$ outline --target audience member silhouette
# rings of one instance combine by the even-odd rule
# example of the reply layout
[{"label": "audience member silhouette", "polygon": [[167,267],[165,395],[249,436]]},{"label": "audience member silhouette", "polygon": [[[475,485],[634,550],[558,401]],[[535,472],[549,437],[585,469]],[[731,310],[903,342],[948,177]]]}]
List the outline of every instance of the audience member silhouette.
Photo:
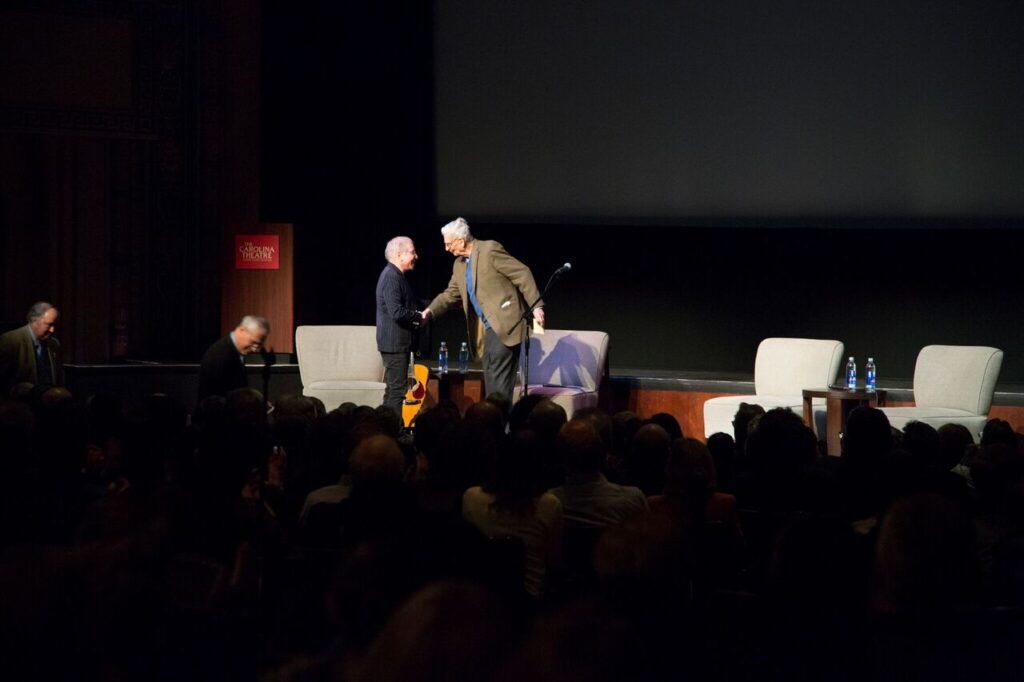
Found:
[{"label": "audience member silhouette", "polygon": [[665,482],[665,468],[672,439],[663,427],[655,423],[648,423],[640,427],[634,436],[625,465],[626,479],[630,484],[641,489],[646,496],[657,494],[663,490]]},{"label": "audience member silhouette", "polygon": [[633,486],[624,486],[609,482],[601,471],[605,458],[605,445],[588,421],[574,419],[563,426],[558,435],[557,444],[561,459],[565,462],[567,472],[565,484],[552,489],[552,493],[561,500],[567,528],[604,528],[618,523],[635,514],[646,512],[648,505],[642,490]]},{"label": "audience member silhouette", "polygon": [[557,496],[545,491],[541,481],[540,438],[530,430],[518,432],[505,446],[499,446],[494,474],[487,484],[467,489],[462,499],[462,512],[464,517],[490,538],[510,536],[523,542],[526,557],[524,586],[528,594],[538,598],[552,584],[561,568],[563,512],[562,505]]}]

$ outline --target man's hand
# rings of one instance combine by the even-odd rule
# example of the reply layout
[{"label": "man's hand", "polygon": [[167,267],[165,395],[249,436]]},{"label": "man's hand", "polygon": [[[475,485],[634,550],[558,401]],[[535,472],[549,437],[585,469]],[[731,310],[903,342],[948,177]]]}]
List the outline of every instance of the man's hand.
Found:
[{"label": "man's hand", "polygon": [[421,324],[425,325],[428,324],[429,320],[431,316],[431,312],[429,308],[420,311],[421,319]]},{"label": "man's hand", "polygon": [[538,307],[533,310],[533,317],[542,329],[545,325],[545,316],[543,308]]}]

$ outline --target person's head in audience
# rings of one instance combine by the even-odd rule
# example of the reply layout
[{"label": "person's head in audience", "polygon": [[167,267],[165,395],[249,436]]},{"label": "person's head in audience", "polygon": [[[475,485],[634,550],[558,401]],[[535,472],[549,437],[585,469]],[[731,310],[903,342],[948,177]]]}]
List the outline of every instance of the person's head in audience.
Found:
[{"label": "person's head in audience", "polygon": [[510,398],[502,392],[492,392],[486,396],[485,401],[492,403],[501,411],[504,423],[508,422],[510,413],[512,408],[512,404]]},{"label": "person's head in audience", "polygon": [[817,440],[812,430],[803,423],[802,419],[787,408],[773,408],[757,419],[755,428],[749,433],[746,448],[746,455],[753,478],[753,489],[760,504],[775,509],[784,509],[798,508],[803,501],[800,493],[805,473],[818,456]]},{"label": "person's head in audience", "polygon": [[191,416],[191,426],[201,431],[208,431],[219,427],[226,418],[227,402],[225,396],[215,395],[211,395],[201,400],[197,405]]},{"label": "person's head in audience", "polygon": [[588,419],[574,419],[568,422],[560,429],[557,439],[557,448],[561,459],[565,464],[568,476],[599,473],[605,458],[605,445]]},{"label": "person's head in audience", "polygon": [[299,451],[306,448],[311,430],[317,417],[317,407],[309,397],[298,395],[286,395],[277,400],[273,414],[273,430],[276,441],[287,448],[290,455],[297,455]]},{"label": "person's head in audience", "polygon": [[914,420],[907,423],[903,429],[902,449],[915,468],[938,468],[938,464],[940,441],[939,435],[935,428],[924,422]]},{"label": "person's head in audience", "polygon": [[765,414],[765,409],[760,405],[741,402],[733,419],[734,438],[737,456],[742,458],[745,453],[745,446],[752,422],[761,416]]},{"label": "person's head in audience", "polygon": [[546,398],[536,393],[532,393],[520,398],[512,407],[510,411],[509,422],[509,433],[513,434],[523,429],[527,428],[527,419],[535,407]]},{"label": "person's head in audience", "polygon": [[375,420],[377,415],[375,408],[367,405],[358,405],[353,410],[353,418],[356,424]]},{"label": "person's head in audience", "polygon": [[353,423],[351,411],[333,410],[313,423],[310,433],[310,453],[312,461],[312,488],[337,484],[342,477],[350,472],[348,462],[350,453],[345,446]]},{"label": "person's head in audience", "polygon": [[653,415],[645,421],[645,424],[656,424],[662,427],[668,435],[671,442],[685,436],[678,421],[672,414],[665,412],[661,412]]},{"label": "person's head in audience", "polygon": [[439,582],[425,587],[413,595],[393,613],[366,653],[354,666],[349,677],[354,682],[432,682],[436,681],[465,682],[493,679],[515,642],[516,627],[512,615],[497,596],[481,587],[467,583]]},{"label": "person's head in audience", "polygon": [[711,435],[707,440],[707,446],[715,466],[719,489],[724,492],[732,493],[734,489],[736,458],[736,448],[734,440],[731,435],[719,432]]},{"label": "person's head in audience", "polygon": [[608,453],[611,453],[614,444],[613,427],[612,419],[607,412],[596,406],[580,408],[573,413],[572,420],[588,420],[601,438]]},{"label": "person's head in audience", "polygon": [[266,425],[266,408],[263,396],[259,391],[251,388],[239,388],[231,391],[226,395],[226,416],[232,423],[252,427]]},{"label": "person's head in audience", "polygon": [[632,443],[633,437],[642,424],[642,420],[635,413],[628,411],[620,411],[612,416],[612,432],[613,436],[612,449],[613,454],[618,458],[624,460],[627,456]]},{"label": "person's head in audience", "polygon": [[347,402],[341,403],[334,411],[340,412],[346,414],[353,414],[358,406],[355,402],[348,401]]},{"label": "person's head in audience", "polygon": [[959,464],[964,458],[968,449],[974,442],[970,429],[961,424],[949,423],[938,428],[939,444],[938,463],[941,468],[948,470]]},{"label": "person's head in audience", "polygon": [[489,400],[485,400],[474,403],[467,408],[464,417],[465,422],[479,427],[489,432],[497,440],[503,439],[505,432],[505,420],[500,407],[495,403]]},{"label": "person's head in audience", "polygon": [[1000,419],[990,419],[986,424],[981,434],[980,443],[982,446],[1002,443],[1014,448],[1019,447],[1019,440],[1011,425],[1007,421]]},{"label": "person's head in audience", "polygon": [[966,612],[976,607],[980,583],[974,526],[971,518],[960,505],[936,493],[920,493],[894,500],[885,514],[880,528],[872,571],[871,606],[876,613],[922,616]]},{"label": "person's head in audience", "polygon": [[403,425],[402,418],[392,409],[383,405],[379,405],[375,410],[376,418],[384,432],[393,437],[397,437],[401,432]]},{"label": "person's head in audience", "polygon": [[286,395],[276,399],[275,405],[274,416],[275,420],[287,417],[295,417],[303,419],[311,423],[318,415],[317,406],[313,398],[306,396],[294,394],[290,395]]},{"label": "person's head in audience", "polygon": [[877,466],[889,456],[892,445],[891,428],[887,417],[882,411],[872,407],[862,406],[854,409],[849,415],[842,440],[842,457],[845,464],[872,467]]},{"label": "person's head in audience", "polygon": [[668,458],[671,441],[670,436],[663,427],[655,423],[647,423],[640,428],[634,436],[626,463],[627,476],[630,484],[640,488],[648,496],[660,494],[664,487],[666,462]]},{"label": "person's head in audience", "polygon": [[366,436],[355,447],[351,454],[349,464],[352,476],[353,494],[363,496],[391,488],[401,483],[406,468],[402,452],[396,441],[390,436],[378,433]]},{"label": "person's head in audience", "polygon": [[74,398],[71,393],[67,388],[60,386],[43,386],[40,394],[39,401],[43,407],[55,407],[64,404],[70,404]]},{"label": "person's head in audience", "polygon": [[508,440],[498,445],[493,476],[484,487],[485,491],[495,496],[494,506],[498,509],[518,513],[526,513],[536,499],[545,489],[542,481],[540,436],[528,428],[515,434]]},{"label": "person's head in audience", "polygon": [[555,611],[544,614],[538,621],[521,647],[510,659],[499,677],[491,678],[501,682],[562,682],[568,680],[575,682],[613,682],[619,680],[651,680],[659,678],[652,673],[649,645],[639,627],[614,609],[604,600],[590,598],[572,602]]},{"label": "person's head in audience", "polygon": [[550,399],[544,398],[532,409],[527,417],[527,428],[535,432],[545,443],[553,443],[560,429],[567,421],[566,410]]},{"label": "person's head in audience", "polygon": [[666,467],[666,482],[664,491],[666,495],[686,500],[696,516],[700,517],[707,503],[717,486],[715,467],[708,447],[699,440],[688,438],[676,440],[672,445]]},{"label": "person's head in audience", "polygon": [[593,552],[594,569],[604,591],[610,599],[656,622],[660,615],[675,618],[683,614],[692,596],[693,544],[688,542],[679,542],[678,527],[666,514],[633,514],[628,518],[606,529],[599,538]]},{"label": "person's head in audience", "polygon": [[429,464],[442,444],[449,439],[460,419],[457,411],[449,410],[437,407],[432,407],[422,411],[417,417],[414,426],[414,446],[418,453],[425,457]]}]

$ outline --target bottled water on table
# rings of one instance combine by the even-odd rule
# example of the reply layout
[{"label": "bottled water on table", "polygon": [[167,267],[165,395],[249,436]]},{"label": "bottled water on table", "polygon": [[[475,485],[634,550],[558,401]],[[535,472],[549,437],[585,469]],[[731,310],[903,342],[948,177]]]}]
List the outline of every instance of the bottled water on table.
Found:
[{"label": "bottled water on table", "polygon": [[458,368],[460,373],[464,373],[468,371],[469,353],[467,342],[463,341],[460,347],[458,359]]},{"label": "bottled water on table", "polygon": [[857,373],[856,364],[853,356],[850,356],[847,362],[846,367],[847,387],[850,389],[856,389]]},{"label": "bottled water on table", "polygon": [[445,341],[441,341],[438,357],[438,371],[442,374],[448,374],[448,349]]},{"label": "bottled water on table", "polygon": [[876,390],[876,365],[872,357],[868,357],[865,367],[866,377],[866,389],[873,392]]}]

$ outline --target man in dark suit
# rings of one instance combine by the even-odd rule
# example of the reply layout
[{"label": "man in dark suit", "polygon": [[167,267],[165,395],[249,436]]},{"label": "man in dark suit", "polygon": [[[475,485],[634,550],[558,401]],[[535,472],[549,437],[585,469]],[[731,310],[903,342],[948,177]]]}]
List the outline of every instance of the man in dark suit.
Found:
[{"label": "man in dark suit", "polygon": [[532,315],[540,327],[544,325],[543,303],[530,269],[514,258],[496,241],[474,240],[465,219],[459,218],[441,228],[446,250],[455,256],[453,274],[447,289],[435,298],[424,313],[426,318],[440,315],[460,303],[466,315],[469,344],[477,356],[483,358],[485,394],[499,393],[512,401],[521,345],[528,333],[526,323],[517,325],[527,311],[527,306],[533,306]]},{"label": "man in dark suit", "polygon": [[28,324],[8,332],[0,336],[0,398],[9,395],[12,387],[19,383],[26,382],[38,385],[64,385],[64,377],[60,354],[60,344],[53,336],[60,312],[48,302],[36,302],[29,310],[27,317]]},{"label": "man in dark suit", "polygon": [[270,332],[269,322],[262,317],[247,315],[242,319],[237,328],[213,344],[203,355],[200,366],[198,399],[201,401],[211,395],[225,395],[232,390],[248,386],[244,357],[250,354],[260,352]]},{"label": "man in dark suit", "polygon": [[413,334],[422,323],[423,317],[417,310],[416,299],[405,275],[415,267],[418,257],[412,240],[400,235],[390,240],[386,246],[385,257],[388,262],[379,276],[376,288],[376,341],[385,369],[385,381],[386,385],[384,404],[401,416],[403,400],[407,389],[407,379],[409,368],[409,354],[413,344]]}]

